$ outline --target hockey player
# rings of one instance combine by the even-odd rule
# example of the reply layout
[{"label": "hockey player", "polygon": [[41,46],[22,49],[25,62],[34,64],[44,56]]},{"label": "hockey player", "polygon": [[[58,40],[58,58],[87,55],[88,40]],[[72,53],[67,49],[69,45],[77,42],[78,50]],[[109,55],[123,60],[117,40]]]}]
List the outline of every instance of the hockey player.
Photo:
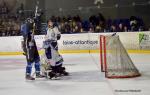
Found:
[{"label": "hockey player", "polygon": [[32,68],[33,63],[35,62],[34,67],[35,65],[36,74],[36,78],[40,78],[45,77],[41,75],[40,72],[40,59],[37,48],[36,43],[34,39],[34,35],[32,29],[33,31],[33,20],[29,18],[28,18],[24,24],[22,25],[21,30],[23,37],[24,40],[23,45],[23,50],[24,50],[27,62],[26,71],[26,79],[29,80],[34,80],[36,79],[31,76]]},{"label": "hockey player", "polygon": [[56,77],[60,75],[68,75],[68,72],[65,71],[65,67],[62,67],[63,63],[63,59],[62,57],[58,52],[58,47],[57,40],[59,40],[61,35],[57,27],[55,25],[55,28],[51,19],[50,21],[49,19],[48,24],[47,34],[45,38],[46,38],[44,42],[43,41],[43,46],[45,49],[45,54],[47,58],[49,61],[50,65],[52,69],[52,70],[49,74],[50,78]]}]

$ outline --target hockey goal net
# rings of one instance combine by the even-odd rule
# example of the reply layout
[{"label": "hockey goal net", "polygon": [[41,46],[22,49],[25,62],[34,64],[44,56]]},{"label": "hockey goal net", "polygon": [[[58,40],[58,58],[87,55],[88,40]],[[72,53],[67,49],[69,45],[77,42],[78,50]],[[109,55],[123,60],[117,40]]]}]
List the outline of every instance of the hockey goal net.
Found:
[{"label": "hockey goal net", "polygon": [[133,63],[126,50],[120,40],[118,35],[100,35],[100,55],[101,71],[104,72],[105,72],[105,76],[108,78],[127,78],[140,76],[140,74],[138,70]]}]

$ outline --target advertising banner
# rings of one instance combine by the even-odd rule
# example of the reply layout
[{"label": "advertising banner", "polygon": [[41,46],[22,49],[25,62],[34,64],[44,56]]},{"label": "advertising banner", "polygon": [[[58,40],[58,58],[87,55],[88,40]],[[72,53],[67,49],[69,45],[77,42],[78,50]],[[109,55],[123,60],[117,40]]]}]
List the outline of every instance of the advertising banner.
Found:
[{"label": "advertising banner", "polygon": [[150,33],[139,33],[139,41],[140,49],[145,50],[150,50]]}]

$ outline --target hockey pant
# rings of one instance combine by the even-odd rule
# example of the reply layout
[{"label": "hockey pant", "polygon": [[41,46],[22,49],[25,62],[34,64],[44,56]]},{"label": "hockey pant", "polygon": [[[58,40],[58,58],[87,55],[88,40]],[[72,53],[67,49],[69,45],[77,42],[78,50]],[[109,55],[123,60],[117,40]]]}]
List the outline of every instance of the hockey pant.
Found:
[{"label": "hockey pant", "polygon": [[26,70],[26,74],[31,75],[32,70],[32,66],[34,62],[35,64],[34,65],[36,73],[40,73],[40,59],[36,45],[35,41],[34,43],[35,45],[30,48],[27,48],[27,52],[26,56],[27,62]]}]

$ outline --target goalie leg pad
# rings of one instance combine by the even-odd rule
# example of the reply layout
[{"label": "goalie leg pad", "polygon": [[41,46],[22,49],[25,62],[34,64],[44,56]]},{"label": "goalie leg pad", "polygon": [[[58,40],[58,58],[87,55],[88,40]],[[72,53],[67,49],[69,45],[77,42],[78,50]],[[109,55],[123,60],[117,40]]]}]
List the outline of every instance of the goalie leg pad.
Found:
[{"label": "goalie leg pad", "polygon": [[51,49],[49,46],[46,50],[45,48],[45,54],[48,59],[51,59],[52,58]]}]

